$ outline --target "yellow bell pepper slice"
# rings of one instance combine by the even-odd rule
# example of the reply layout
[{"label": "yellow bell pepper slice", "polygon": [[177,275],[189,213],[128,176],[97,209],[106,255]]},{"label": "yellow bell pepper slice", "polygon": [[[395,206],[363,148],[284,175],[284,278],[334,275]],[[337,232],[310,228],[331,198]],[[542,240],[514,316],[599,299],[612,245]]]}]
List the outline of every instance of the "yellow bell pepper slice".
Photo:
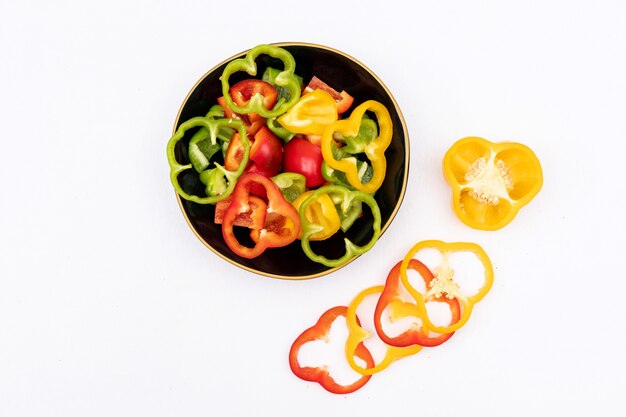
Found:
[{"label": "yellow bell pepper slice", "polygon": [[[320,231],[309,237],[309,240],[324,240],[329,238],[339,230],[341,224],[341,220],[334,204],[329,195],[324,193],[320,195],[318,199],[312,202],[307,206],[305,216],[310,223],[320,226]],[[311,190],[301,194],[292,204],[299,212],[301,204],[315,191]]]},{"label": "yellow bell pepper slice", "polygon": [[[434,332],[444,334],[454,332],[460,328],[468,321],[474,305],[482,299],[491,288],[494,278],[493,269],[490,259],[481,247],[475,243],[463,242],[448,243],[436,240],[426,240],[418,243],[411,248],[402,261],[400,272],[402,283],[415,300],[424,326]],[[459,320],[447,326],[438,326],[432,323],[426,309],[426,301],[430,298],[446,297],[450,299],[456,298],[461,306],[461,316]],[[412,286],[407,275],[407,269],[411,259],[417,259],[428,267],[434,276],[425,292],[421,292]],[[472,290],[467,288],[473,283],[477,287]]]},{"label": "yellow bell pepper slice", "polygon": [[385,286],[374,286],[361,291],[352,301],[347,308],[346,317],[346,321],[349,333],[346,344],[346,357],[351,368],[362,375],[371,375],[381,371],[386,368],[395,361],[404,357],[415,354],[421,350],[422,346],[416,345],[405,347],[399,347],[386,345],[386,350],[384,358],[372,368],[365,368],[358,365],[354,359],[356,350],[362,342],[373,335],[361,327],[356,313],[357,309],[366,297],[375,294],[382,294]]},{"label": "yellow bell pepper slice", "polygon": [[542,187],[543,181],[542,169],[538,159],[532,150],[523,144],[511,142],[493,143],[480,137],[467,137],[456,142],[446,153],[443,160],[443,169],[445,177],[452,189],[453,208],[461,221],[472,228],[483,230],[498,230],[512,221],[522,207],[532,200]]},{"label": "yellow bell pepper slice", "polygon": [[276,120],[285,128],[294,133],[309,135],[321,135],[326,128],[338,119],[337,104],[330,94],[322,90],[314,90],[313,92],[303,95],[295,105]]},{"label": "yellow bell pepper slice", "polygon": [[[345,173],[347,179],[351,186],[360,191],[371,194],[375,193],[382,184],[386,173],[386,159],[384,154],[391,141],[393,133],[393,126],[390,114],[386,107],[377,101],[370,100],[363,103],[354,109],[349,118],[337,121],[328,126],[322,135],[321,148],[325,163],[332,168]],[[379,135],[365,146],[364,152],[371,164],[373,171],[373,177],[366,183],[362,184],[357,167],[357,160],[354,156],[336,160],[332,153],[333,134],[337,132],[346,137],[352,137],[357,136],[361,125],[361,121],[366,111],[370,111],[375,114],[379,130]]]}]

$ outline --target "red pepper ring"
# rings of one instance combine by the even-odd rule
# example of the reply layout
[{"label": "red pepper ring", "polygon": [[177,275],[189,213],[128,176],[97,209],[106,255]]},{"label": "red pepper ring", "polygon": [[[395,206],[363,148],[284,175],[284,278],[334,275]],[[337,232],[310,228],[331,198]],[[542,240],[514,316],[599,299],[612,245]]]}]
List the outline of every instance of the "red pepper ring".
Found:
[{"label": "red pepper ring", "polygon": [[[280,247],[285,246],[295,241],[300,232],[300,219],[297,211],[283,196],[277,185],[269,179],[259,174],[248,173],[239,177],[232,194],[232,202],[224,214],[222,229],[223,238],[230,249],[239,256],[249,259],[257,257],[268,248]],[[240,244],[235,236],[233,228],[237,216],[250,210],[248,204],[250,193],[250,188],[256,184],[262,185],[267,193],[268,203],[267,213],[273,216],[284,216],[286,220],[283,228],[279,230],[272,230],[265,228],[259,230],[258,238],[254,247],[250,248]]]},{"label": "red pepper ring", "polygon": [[[381,340],[391,346],[404,347],[415,345],[430,347],[437,346],[448,340],[454,332],[432,336],[422,317],[422,311],[414,302],[408,302],[401,295],[400,280],[401,260],[389,272],[384,289],[378,301],[374,314],[374,325]],[[398,336],[388,336],[382,326],[382,314],[388,307],[393,320],[403,317],[418,317],[423,325],[418,327],[412,326]],[[412,258],[407,267],[419,273],[427,286],[434,277],[431,271],[422,263]],[[435,301],[447,303],[452,313],[452,324],[458,322],[460,318],[460,306],[458,300],[443,297]]]},{"label": "red pepper ring", "polygon": [[[308,342],[327,338],[331,326],[337,317],[342,316],[346,317],[347,307],[343,306],[336,306],[323,313],[316,324],[303,332],[292,344],[289,354],[289,364],[292,371],[296,376],[304,380],[319,383],[323,388],[332,393],[339,394],[346,394],[351,393],[359,389],[367,383],[372,375],[364,375],[353,383],[349,385],[342,385],[337,383],[330,375],[328,371],[325,367],[301,367],[298,358],[299,349]],[[363,343],[359,343],[354,351],[354,355],[363,360],[366,364],[367,369],[375,366],[374,361],[370,353]]]}]

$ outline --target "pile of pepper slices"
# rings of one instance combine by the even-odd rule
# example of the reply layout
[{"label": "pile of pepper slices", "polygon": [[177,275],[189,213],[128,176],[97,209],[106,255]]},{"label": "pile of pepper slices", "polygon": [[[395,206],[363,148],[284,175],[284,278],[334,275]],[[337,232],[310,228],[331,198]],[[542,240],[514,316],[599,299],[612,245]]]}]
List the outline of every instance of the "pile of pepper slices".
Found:
[{"label": "pile of pepper slices", "polygon": [[[244,58],[236,59],[227,64],[221,77],[223,95],[204,117],[195,117],[181,124],[168,143],[167,150],[171,183],[182,198],[200,204],[215,204],[215,222],[222,225],[222,234],[227,245],[235,254],[244,258],[255,258],[269,248],[286,246],[300,238],[303,252],[312,260],[330,267],[336,267],[371,249],[381,234],[381,213],[373,196],[384,181],[386,170],[385,152],[392,139],[392,121],[387,108],[377,101],[369,100],[355,107],[348,118],[339,119],[353,104],[353,98],[345,91],[338,92],[315,76],[304,89],[303,79],[295,73],[296,62],[286,49],[269,45],[259,45],[248,52]],[[345,255],[332,259],[315,253],[311,247],[310,241],[327,239],[339,231],[346,232],[363,213],[363,204],[369,207],[373,220],[373,233],[369,242],[360,246],[345,238]],[[267,67],[261,79],[249,78],[230,86],[229,79],[235,73],[244,72],[253,77],[257,74],[256,58],[264,54],[283,62],[283,70]],[[191,194],[181,185],[180,174],[189,170],[195,170],[204,189],[204,195]],[[189,163],[180,163],[175,155],[177,145],[191,130],[195,130],[186,149]],[[238,241],[234,227],[249,227],[252,244]]]},{"label": "pile of pepper slices", "polygon": [[[481,247],[473,243],[458,242],[453,243],[431,240],[418,243],[390,270],[384,286],[374,286],[362,291],[346,306],[333,307],[322,314],[316,324],[302,333],[292,344],[289,355],[289,362],[292,372],[302,379],[318,383],[329,392],[343,394],[354,392],[367,383],[373,374],[381,371],[398,359],[418,353],[423,347],[435,347],[445,342],[468,321],[474,305],[486,295],[493,283],[493,270],[490,260]],[[348,330],[348,336],[345,342],[345,360],[361,377],[349,384],[340,384],[333,376],[327,365],[314,367],[301,365],[298,357],[301,347],[308,343],[320,340],[327,342],[331,326],[337,320],[344,320]],[[356,311],[367,296],[379,294],[373,317],[375,333],[370,333],[362,327]],[[364,343],[367,339],[377,337],[386,345],[383,359],[376,363]],[[445,326],[432,318],[428,308],[433,303],[444,303],[449,310],[450,320]],[[385,324],[410,319],[410,324],[392,332]],[[466,271],[468,256],[474,264],[479,264],[480,268],[473,268],[470,276],[461,277]],[[416,273],[423,282],[418,285],[409,277],[408,270]]]}]

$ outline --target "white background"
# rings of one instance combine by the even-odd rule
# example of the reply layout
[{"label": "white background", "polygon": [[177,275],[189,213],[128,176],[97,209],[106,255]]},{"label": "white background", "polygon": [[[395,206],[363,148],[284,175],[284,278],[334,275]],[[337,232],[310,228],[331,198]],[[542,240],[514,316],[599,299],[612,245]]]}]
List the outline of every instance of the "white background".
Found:
[{"label": "white background", "polygon": [[[0,229],[0,416],[250,416],[421,415],[425,416],[532,415],[624,415],[626,383],[625,231],[626,89],[626,7],[624,1],[477,1],[363,2],[347,5],[337,1],[198,2],[174,5],[155,2],[102,1],[14,2],[0,1],[0,115],[2,134]],[[186,225],[169,182],[164,148],[180,105],[190,88],[206,71],[229,56],[260,43],[298,40],[331,46],[354,56],[382,78],[400,104],[408,125],[411,144],[410,178],[405,202],[392,225],[371,252],[331,276],[304,282],[274,280],[245,272],[219,259],[199,242]],[[495,285],[464,328],[447,343],[391,365],[355,394],[338,397],[293,376],[286,357],[292,340],[330,306],[347,304],[362,288],[383,283],[388,270],[416,242],[427,239],[478,242],[490,256],[496,271]],[[546,177],[542,191],[508,227],[496,232],[478,232],[460,223],[450,207],[450,191],[441,174],[442,155],[455,140],[468,135],[523,142],[538,154]]]}]

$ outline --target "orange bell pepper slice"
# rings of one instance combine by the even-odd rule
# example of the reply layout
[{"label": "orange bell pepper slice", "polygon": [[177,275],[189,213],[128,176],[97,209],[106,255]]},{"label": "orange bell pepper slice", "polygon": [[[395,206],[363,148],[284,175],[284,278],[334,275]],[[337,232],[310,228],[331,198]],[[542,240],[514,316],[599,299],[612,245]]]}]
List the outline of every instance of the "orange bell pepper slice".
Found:
[{"label": "orange bell pepper slice", "polygon": [[[410,294],[406,296],[400,277],[400,273],[402,262],[398,262],[389,273],[382,293],[378,301],[374,314],[374,324],[379,338],[389,345],[400,347],[416,345],[431,347],[437,346],[447,341],[452,336],[453,332],[439,334],[431,332],[429,328],[424,325],[425,309],[420,309]],[[400,334],[392,336],[387,333],[383,325],[383,314],[389,315],[388,319],[392,322],[408,317],[416,318],[418,323],[414,323]],[[436,278],[429,269],[421,262],[412,258],[407,265],[407,269],[417,272],[424,281],[426,287]],[[460,318],[460,305],[456,299],[441,298],[437,299],[432,295],[424,300],[425,302],[434,301],[446,303],[451,311],[450,323],[456,323]]]},{"label": "orange bell pepper slice", "polygon": [[532,150],[523,144],[511,142],[493,143],[480,137],[467,137],[456,142],[446,153],[443,160],[443,169],[445,177],[452,189],[452,197],[454,210],[462,222],[473,228],[483,230],[497,230],[505,226],[514,219],[521,207],[529,203],[540,190],[543,183],[542,169],[539,160]]},{"label": "orange bell pepper slice", "polygon": [[[482,248],[475,243],[463,242],[448,243],[436,240],[421,241],[413,246],[406,255],[401,264],[400,273],[402,283],[415,300],[424,326],[437,333],[451,333],[459,329],[468,321],[474,305],[482,299],[490,289],[494,279],[493,268],[490,260]],[[447,326],[437,326],[430,320],[426,307],[426,303],[430,297],[442,299],[456,299],[462,307],[460,319]],[[418,259],[432,271],[434,279],[428,283],[426,292],[422,293],[412,286],[407,275],[407,269],[412,259]],[[467,281],[480,282],[477,289],[468,289]],[[468,268],[468,261],[473,264],[474,268]]]}]

